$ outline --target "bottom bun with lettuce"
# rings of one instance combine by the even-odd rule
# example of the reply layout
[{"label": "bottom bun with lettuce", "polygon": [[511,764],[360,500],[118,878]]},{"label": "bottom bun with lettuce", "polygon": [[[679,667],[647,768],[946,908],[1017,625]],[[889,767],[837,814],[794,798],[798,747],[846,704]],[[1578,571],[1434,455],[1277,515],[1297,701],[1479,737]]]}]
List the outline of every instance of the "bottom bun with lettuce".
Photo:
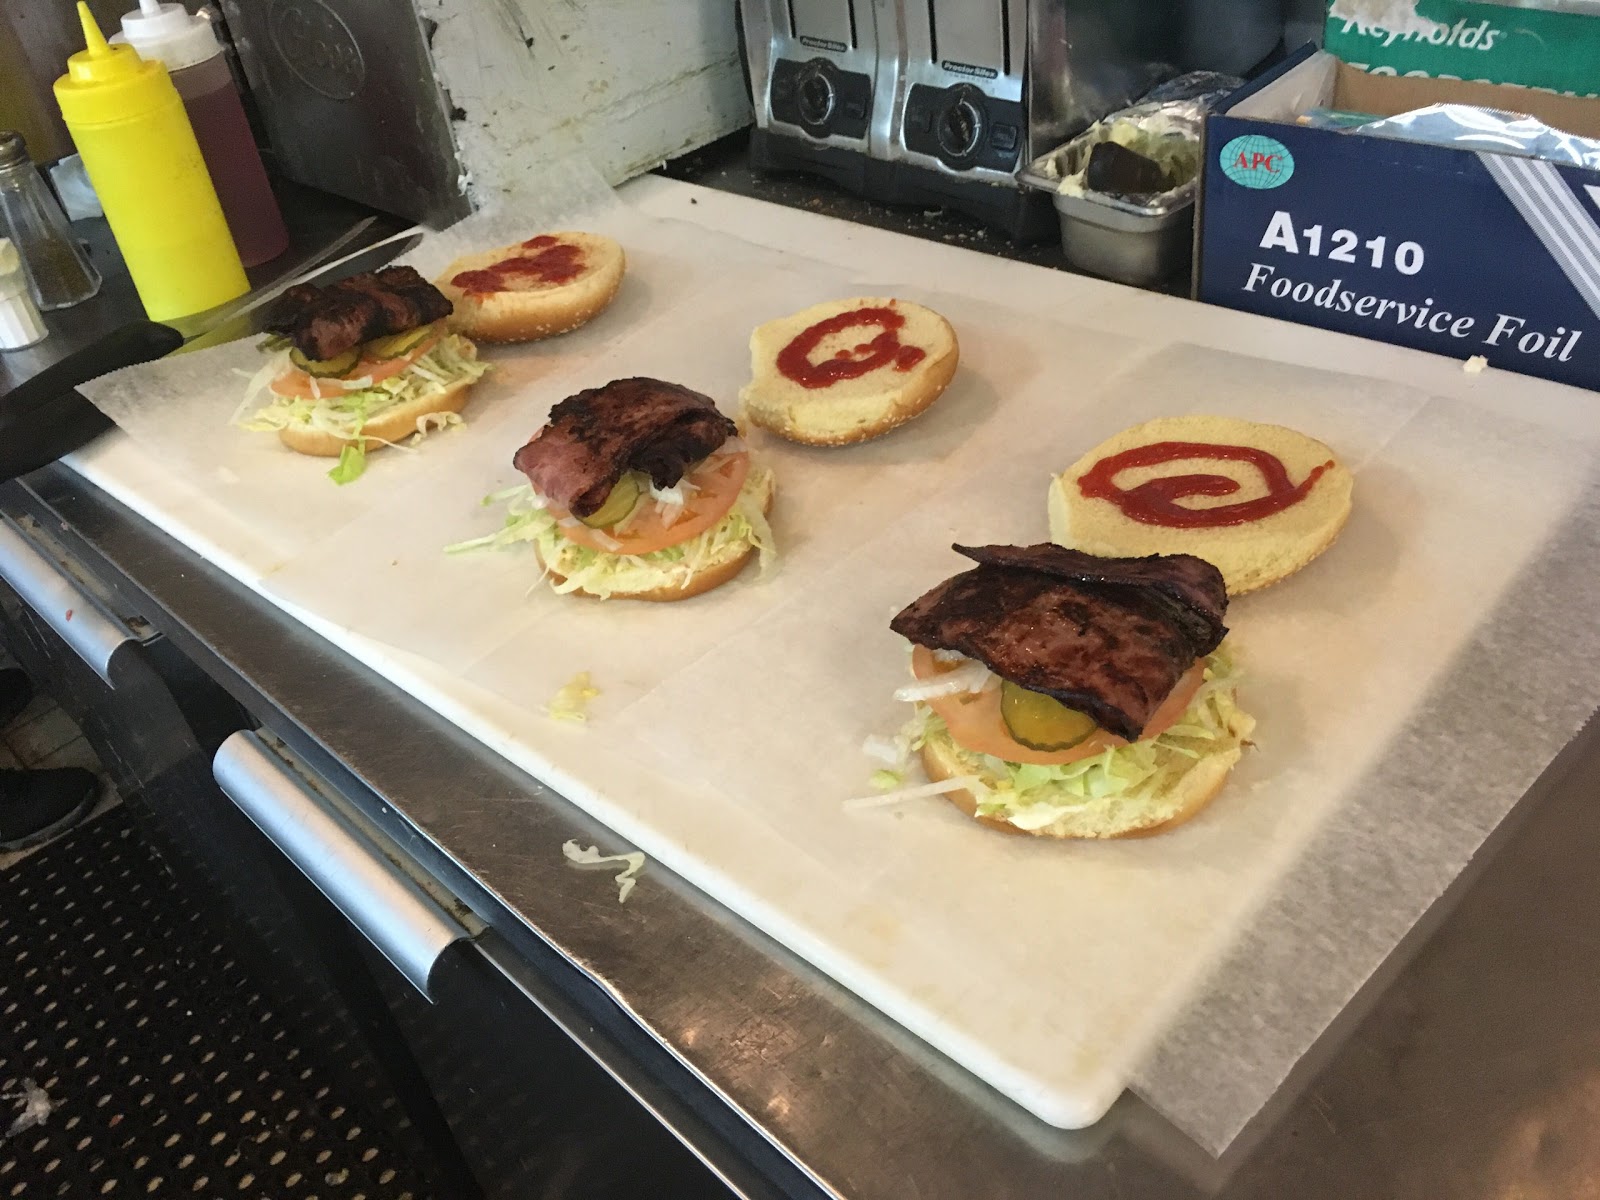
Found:
[{"label": "bottom bun with lettuce", "polygon": [[492,495],[485,502],[506,505],[505,523],[498,532],[450,547],[451,552],[531,542],[557,592],[652,601],[676,601],[698,595],[733,579],[754,555],[767,567],[776,555],[767,516],[776,487],[772,471],[753,462],[734,425],[706,396],[678,385],[648,378],[630,378],[578,393],[553,407],[548,424],[515,455],[514,464],[530,482]]},{"label": "bottom bun with lettuce", "polygon": [[1219,571],[1201,560],[1183,554],[1132,559],[1100,558],[1054,546],[954,548],[980,565],[935,587],[896,616],[890,626],[911,641],[913,682],[896,693],[917,707],[897,742],[903,756],[917,750],[933,784],[906,791],[942,793],[982,823],[1011,832],[1062,838],[1111,838],[1158,832],[1189,818],[1217,793],[1247,744],[1255,722],[1236,705],[1236,670],[1222,645],[1227,598]]},{"label": "bottom bun with lettuce", "polygon": [[408,267],[394,267],[320,287],[299,285],[277,300],[267,324],[277,334],[263,346],[274,354],[251,381],[241,412],[254,410],[238,422],[249,431],[277,432],[283,444],[302,454],[340,458],[329,476],[340,484],[351,482],[364,472],[367,451],[419,438],[434,430],[458,424],[470,388],[490,367],[478,361],[474,343],[446,329],[442,320],[451,313],[450,301]]}]

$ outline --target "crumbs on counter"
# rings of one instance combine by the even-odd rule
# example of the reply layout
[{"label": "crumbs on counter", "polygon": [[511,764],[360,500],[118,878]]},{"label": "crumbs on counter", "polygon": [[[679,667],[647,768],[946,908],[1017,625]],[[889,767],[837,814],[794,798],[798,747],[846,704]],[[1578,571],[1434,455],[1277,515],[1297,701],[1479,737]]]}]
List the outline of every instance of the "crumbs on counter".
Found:
[{"label": "crumbs on counter", "polygon": [[618,863],[626,864],[624,869],[615,875],[615,879],[618,889],[618,903],[625,903],[637,882],[636,877],[646,864],[646,855],[640,851],[610,855],[601,855],[596,846],[582,847],[574,840],[563,842],[562,851],[569,864],[580,867],[598,867]]},{"label": "crumbs on counter", "polygon": [[582,671],[573,676],[552,698],[550,702],[542,711],[553,720],[582,724],[588,720],[588,703],[601,694],[601,690],[592,684],[589,671]]},{"label": "crumbs on counter", "polygon": [[1469,375],[1478,375],[1487,369],[1489,365],[1486,356],[1476,355],[1466,359],[1462,366],[1462,370]]}]

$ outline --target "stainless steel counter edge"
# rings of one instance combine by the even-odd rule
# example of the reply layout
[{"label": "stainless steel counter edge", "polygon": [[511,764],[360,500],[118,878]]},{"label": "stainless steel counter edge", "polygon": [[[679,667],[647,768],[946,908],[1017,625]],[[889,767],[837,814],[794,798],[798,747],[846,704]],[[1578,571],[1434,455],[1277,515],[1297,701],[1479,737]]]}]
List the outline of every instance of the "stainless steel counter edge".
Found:
[{"label": "stainless steel counter edge", "polygon": [[[564,803],[404,695],[64,468],[51,468],[0,488],[0,509],[72,558],[117,600],[117,612],[138,612],[255,715],[302,765],[335,789],[349,816],[382,832],[417,873],[439,880],[439,891],[462,899],[472,911],[454,915],[470,924],[487,923],[500,935],[483,943],[501,948],[496,965],[549,1012],[552,988],[566,995],[562,1024],[583,1031],[587,1051],[744,1194],[756,1197],[819,1194],[787,1156],[764,1141],[752,1149],[752,1127],[726,1104],[675,1066],[654,1032],[634,1022],[569,966],[569,950],[511,909],[406,814],[398,802],[415,789],[446,799],[479,794],[538,809],[553,825],[538,843],[552,848],[550,877],[533,890],[548,901],[586,912],[592,902],[586,896],[561,896],[560,888],[610,884],[609,878],[564,870],[559,845],[568,837],[605,841],[609,835],[575,810],[562,822],[543,811]],[[734,1146],[753,1165],[725,1162]]]},{"label": "stainless steel counter edge", "polygon": [[[729,1103],[720,1131],[732,1139],[745,1121],[824,1191],[851,1198],[902,1195],[909,1165],[881,1148],[914,1140],[962,1148],[956,1163],[929,1175],[922,1194],[1031,1196],[1058,1190],[1105,1145],[1109,1129],[1078,1134],[1046,1128],[658,865],[623,908],[607,875],[569,870],[559,848],[569,837],[615,849],[615,838],[576,809],[64,468],[51,468],[5,490],[7,511],[25,508],[216,679],[354,804],[368,796],[369,816],[407,853],[466,902],[512,946],[547,963],[550,948],[598,983],[664,1048]],[[806,1194],[804,1178],[793,1170],[784,1191]]]},{"label": "stainless steel counter edge", "polygon": [[453,944],[470,936],[466,928],[410,878],[386,855],[320,796],[310,782],[300,777],[253,731],[240,731],[230,736],[216,752],[212,770],[218,786],[295,866],[303,872],[422,995],[433,1000],[428,980],[437,961]]},{"label": "stainless steel counter edge", "polygon": [[[1290,1102],[1234,1177],[1210,1170],[1139,1103],[1127,1097],[1099,1127],[1077,1134],[1045,1128],[657,865],[623,908],[606,874],[568,870],[559,849],[567,838],[621,848],[589,818],[62,467],[0,491],[0,509],[32,515],[252,711],[422,867],[469,904],[516,960],[530,992],[557,986],[584,1014],[564,1022],[598,1059],[626,1071],[687,1140],[710,1135],[738,1146],[775,1193],[816,1194],[807,1176],[837,1196],[1152,1198],[1179,1200],[1224,1189],[1229,1197],[1468,1196],[1433,1177],[1444,1171],[1476,1180],[1477,1157],[1524,1137],[1496,1087],[1532,1113],[1562,1100],[1592,1118],[1600,1103],[1600,1041],[1600,945],[1586,935],[1583,915],[1600,909],[1600,886],[1586,850],[1600,835],[1600,807],[1588,802],[1600,773],[1595,754],[1567,755],[1547,776],[1537,819],[1511,842],[1416,963],[1377,1002],[1377,1011],[1301,1099]],[[1572,1164],[1600,1169],[1591,1123],[1574,1127]],[[1517,1176],[1547,1178],[1565,1162],[1541,1151]],[[576,980],[575,965],[636,1017],[638,1025]],[[1528,1059],[1552,1085],[1526,1081]],[[729,1105],[720,1105],[696,1080],[707,1081]],[[1556,785],[1576,758],[1575,779]]]}]

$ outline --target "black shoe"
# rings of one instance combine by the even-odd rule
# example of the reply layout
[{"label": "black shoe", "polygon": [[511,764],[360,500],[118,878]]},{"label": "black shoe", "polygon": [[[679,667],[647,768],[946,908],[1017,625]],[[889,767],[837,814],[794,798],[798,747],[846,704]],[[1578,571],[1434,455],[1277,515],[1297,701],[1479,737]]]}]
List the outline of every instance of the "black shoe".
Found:
[{"label": "black shoe", "polygon": [[0,669],[0,728],[8,725],[25,709],[33,697],[34,691],[32,683],[24,671],[18,668]]},{"label": "black shoe", "polygon": [[99,791],[99,780],[95,774],[81,767],[42,770],[0,770],[0,852],[27,849],[68,829],[93,806]]}]

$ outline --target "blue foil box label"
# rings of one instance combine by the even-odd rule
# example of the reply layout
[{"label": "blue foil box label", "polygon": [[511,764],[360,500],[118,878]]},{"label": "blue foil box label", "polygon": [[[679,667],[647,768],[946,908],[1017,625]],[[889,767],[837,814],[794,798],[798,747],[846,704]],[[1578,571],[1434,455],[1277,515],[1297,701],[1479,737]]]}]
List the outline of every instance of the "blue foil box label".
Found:
[{"label": "blue foil box label", "polygon": [[1203,182],[1198,297],[1203,301],[1466,359],[1480,354],[1496,367],[1600,389],[1600,171],[1451,147],[1398,142],[1277,122],[1247,121],[1222,115],[1208,119],[1208,144],[1241,150],[1248,138],[1281,142],[1294,165],[1285,180],[1269,188],[1234,177],[1218,155],[1208,165]]}]

